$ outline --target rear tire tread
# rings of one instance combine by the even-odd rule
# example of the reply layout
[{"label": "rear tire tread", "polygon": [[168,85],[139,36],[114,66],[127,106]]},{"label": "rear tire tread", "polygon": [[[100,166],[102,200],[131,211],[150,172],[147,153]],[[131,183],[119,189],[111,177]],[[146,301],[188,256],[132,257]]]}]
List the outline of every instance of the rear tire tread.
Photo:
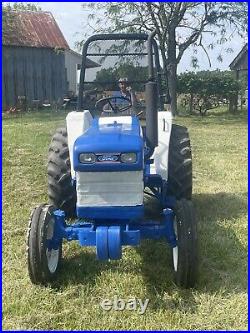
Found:
[{"label": "rear tire tread", "polygon": [[50,201],[55,207],[64,211],[67,218],[73,217],[75,216],[76,198],[76,191],[72,183],[70,163],[68,143],[67,132],[65,128],[60,128],[56,130],[49,147],[48,162],[48,193]]},{"label": "rear tire tread", "polygon": [[168,190],[167,195],[174,196],[178,199],[185,198],[190,200],[192,197],[192,158],[190,142],[189,136],[187,128],[179,125],[173,124],[172,127],[169,146],[168,171]]}]

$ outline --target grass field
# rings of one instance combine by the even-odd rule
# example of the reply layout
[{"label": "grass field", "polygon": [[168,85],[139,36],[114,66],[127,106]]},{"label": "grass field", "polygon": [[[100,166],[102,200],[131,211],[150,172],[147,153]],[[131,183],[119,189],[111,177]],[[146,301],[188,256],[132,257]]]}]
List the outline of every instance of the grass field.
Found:
[{"label": "grass field", "polygon": [[[66,243],[63,249],[64,261],[60,276],[55,284],[46,288],[32,285],[28,277],[26,259],[26,229],[31,209],[36,205],[47,201],[46,168],[47,148],[54,130],[64,123],[65,114],[38,113],[3,119],[3,330],[10,330],[61,330],[105,330],[132,329],[143,330],[247,330],[247,122],[246,115],[232,116],[219,111],[206,117],[180,117],[176,121],[189,127],[193,152],[194,186],[194,194],[193,199],[197,213],[199,236],[200,264],[200,277],[196,290],[180,290],[173,283],[172,269],[170,265],[170,250],[161,242],[146,241],[138,248],[124,248],[122,261],[96,262],[94,249],[83,249],[76,243]],[[115,295],[126,300],[132,297],[150,299],[147,312],[143,315],[130,311],[103,311],[99,304],[102,298],[113,299]]]}]

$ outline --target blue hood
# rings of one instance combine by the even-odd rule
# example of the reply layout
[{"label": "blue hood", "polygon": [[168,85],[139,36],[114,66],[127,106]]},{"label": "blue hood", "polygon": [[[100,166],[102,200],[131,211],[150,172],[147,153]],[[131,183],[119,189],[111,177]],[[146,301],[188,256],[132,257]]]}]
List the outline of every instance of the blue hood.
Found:
[{"label": "blue hood", "polygon": [[[73,151],[73,163],[75,171],[97,171],[140,170],[143,168],[143,149],[144,143],[140,131],[140,124],[138,118],[134,117],[131,117],[131,123],[123,123],[116,121],[114,117],[108,117],[101,121],[99,117],[94,119],[90,128],[75,141]],[[91,164],[84,164],[79,162],[79,154],[84,153],[93,153],[98,154],[103,153],[116,154],[125,153],[127,152],[135,152],[137,155],[137,159],[136,163],[129,164],[118,162],[98,162]],[[108,124],[104,122],[109,122]]]}]

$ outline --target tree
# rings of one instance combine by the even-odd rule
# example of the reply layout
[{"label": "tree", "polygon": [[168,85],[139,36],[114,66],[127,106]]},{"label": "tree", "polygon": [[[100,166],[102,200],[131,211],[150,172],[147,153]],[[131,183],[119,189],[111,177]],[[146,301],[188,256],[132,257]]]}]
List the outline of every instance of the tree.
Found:
[{"label": "tree", "polygon": [[33,3],[28,3],[17,2],[10,4],[12,3],[3,4],[3,6],[2,8],[4,12],[13,10],[18,11],[33,11],[38,12],[36,11],[41,11],[41,7]]},{"label": "tree", "polygon": [[230,71],[216,71],[203,71],[195,73],[191,72],[185,73],[179,75],[178,80],[177,89],[180,94],[185,94],[188,98],[189,106],[189,110],[190,114],[193,113],[193,109],[199,110],[200,114],[205,114],[207,110],[217,107],[222,104],[228,103],[230,108],[231,100],[232,96],[237,96],[239,91],[241,87],[239,82],[233,77],[233,73]]},{"label": "tree", "polygon": [[94,82],[99,82],[95,84],[98,86],[97,87],[104,90],[117,90],[117,82],[118,78],[117,78],[113,68],[104,68],[97,72],[96,78]]},{"label": "tree", "polygon": [[[99,71],[96,76],[96,80],[94,80],[98,82],[98,87],[99,87],[111,90],[117,90],[118,88],[118,82],[119,78],[123,77],[127,77],[129,82],[138,81],[143,81],[145,82],[147,78],[147,67],[139,66],[135,66],[131,64],[121,64],[117,66],[105,69],[105,68]],[[134,90],[139,91],[143,91],[144,84],[139,82],[134,82],[132,85]]]},{"label": "tree", "polygon": [[[89,16],[88,24],[96,32],[147,32],[156,30],[156,35],[163,60],[163,66],[167,76],[171,99],[171,106],[174,116],[177,112],[177,67],[185,52],[191,45],[197,48],[202,48],[209,60],[209,49],[214,48],[216,43],[222,44],[227,41],[233,38],[236,34],[245,35],[247,31],[247,20],[248,10],[246,2],[131,2],[117,3],[113,2],[99,3],[94,2],[83,4],[84,8],[90,8],[92,12]],[[209,34],[214,37],[214,43],[206,45],[204,41],[204,35]],[[194,63],[198,60],[193,58]]]}]

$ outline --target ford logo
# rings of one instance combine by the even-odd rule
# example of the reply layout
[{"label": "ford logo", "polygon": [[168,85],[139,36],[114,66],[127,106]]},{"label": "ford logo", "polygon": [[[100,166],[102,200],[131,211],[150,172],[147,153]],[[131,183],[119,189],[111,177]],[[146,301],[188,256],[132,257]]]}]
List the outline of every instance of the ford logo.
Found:
[{"label": "ford logo", "polygon": [[118,158],[120,158],[116,155],[112,155],[107,154],[103,155],[98,156],[98,158],[97,158],[99,162],[114,162],[118,161]]}]

